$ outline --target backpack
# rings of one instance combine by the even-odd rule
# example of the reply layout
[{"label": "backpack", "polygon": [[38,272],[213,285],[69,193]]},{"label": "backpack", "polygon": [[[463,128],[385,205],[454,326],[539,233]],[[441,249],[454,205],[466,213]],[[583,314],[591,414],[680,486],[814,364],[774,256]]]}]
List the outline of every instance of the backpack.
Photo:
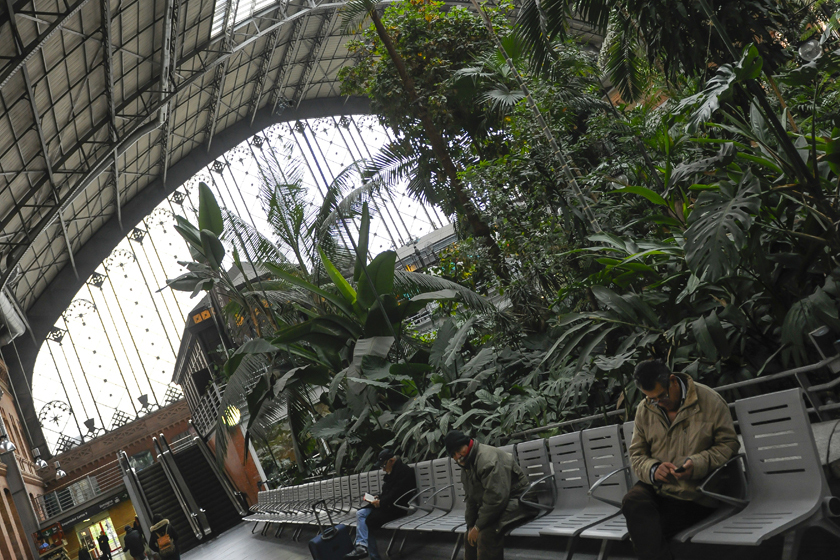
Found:
[{"label": "backpack", "polygon": [[157,542],[160,558],[174,558],[176,555],[176,550],[174,542],[168,533],[168,524],[165,533],[157,538]]}]

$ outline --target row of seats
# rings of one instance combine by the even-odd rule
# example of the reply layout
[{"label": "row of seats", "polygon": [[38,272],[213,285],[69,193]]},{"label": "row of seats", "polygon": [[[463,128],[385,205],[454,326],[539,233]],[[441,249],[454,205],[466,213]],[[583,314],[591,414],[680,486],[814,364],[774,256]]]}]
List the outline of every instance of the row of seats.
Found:
[{"label": "row of seats", "polygon": [[[736,545],[757,545],[775,535],[785,533],[784,560],[795,560],[803,530],[816,525],[840,537],[840,528],[827,518],[840,516],[840,500],[830,493],[811,430],[801,388],[738,400],[734,406],[743,445],[741,454],[707,477],[700,490],[722,503],[720,509],[703,522],[684,531],[674,538],[681,542]],[[627,450],[633,434],[633,421],[620,426],[610,425],[507,446],[532,483],[519,499],[537,512],[536,518],[510,531],[511,536],[536,537],[552,535],[570,538],[565,557],[571,557],[577,538],[601,540],[600,558],[607,558],[611,544],[628,538],[628,530],[620,509],[622,497],[637,480],[629,465]],[[313,509],[318,503],[329,512],[336,523],[355,525],[355,515],[365,493],[377,494],[382,484],[382,471],[374,471],[262,492],[247,521],[264,522],[263,535],[272,524],[278,524],[277,537],[285,526],[296,526],[295,539],[304,527],[319,524]],[[457,553],[466,529],[464,518],[464,491],[460,481],[460,469],[449,457],[413,464],[418,485],[406,516],[383,526],[394,531],[387,551],[390,555],[399,531],[460,533],[453,556]],[[717,494],[705,491],[706,482],[726,471],[745,483],[741,496]]]}]

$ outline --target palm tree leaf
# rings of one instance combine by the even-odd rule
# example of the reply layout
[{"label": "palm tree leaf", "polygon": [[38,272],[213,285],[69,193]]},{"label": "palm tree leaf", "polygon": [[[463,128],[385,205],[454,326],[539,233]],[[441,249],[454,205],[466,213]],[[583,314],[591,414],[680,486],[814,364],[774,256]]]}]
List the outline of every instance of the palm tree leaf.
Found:
[{"label": "palm tree leaf", "polygon": [[415,295],[423,293],[450,289],[459,294],[464,303],[476,311],[487,314],[498,315],[499,311],[495,305],[486,298],[469,289],[454,282],[438,277],[420,273],[397,270],[394,277],[394,293]]}]

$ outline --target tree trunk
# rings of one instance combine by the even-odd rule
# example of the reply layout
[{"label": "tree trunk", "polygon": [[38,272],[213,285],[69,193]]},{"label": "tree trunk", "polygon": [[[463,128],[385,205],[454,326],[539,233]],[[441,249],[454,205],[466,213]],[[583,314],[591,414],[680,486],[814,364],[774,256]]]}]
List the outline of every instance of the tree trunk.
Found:
[{"label": "tree trunk", "polygon": [[415,107],[415,114],[419,118],[437,159],[455,191],[457,199],[470,226],[477,237],[482,238],[488,247],[494,272],[503,280],[509,280],[509,274],[503,260],[501,250],[493,237],[491,229],[481,218],[457,175],[457,169],[449,154],[445,140],[435,126],[425,106],[419,99],[413,78],[409,74],[406,67],[391,38],[384,26],[378,13],[374,9],[369,12],[378,35],[396,68],[411,106]]}]

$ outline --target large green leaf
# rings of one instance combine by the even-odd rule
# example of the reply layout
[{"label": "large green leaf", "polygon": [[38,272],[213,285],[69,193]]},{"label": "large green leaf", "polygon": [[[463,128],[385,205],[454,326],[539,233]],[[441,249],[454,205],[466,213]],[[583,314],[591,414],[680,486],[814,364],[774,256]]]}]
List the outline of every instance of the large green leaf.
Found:
[{"label": "large green leaf", "polygon": [[199,186],[199,206],[198,219],[199,229],[203,230],[207,230],[218,236],[222,235],[224,228],[224,222],[220,208],[212,192],[206,183],[200,181]]},{"label": "large green leaf", "polygon": [[374,258],[366,268],[366,273],[362,273],[358,283],[357,301],[363,309],[368,310],[376,303],[376,295],[382,296],[393,293],[396,256],[395,251],[385,251]]},{"label": "large green leaf", "polygon": [[225,249],[223,245],[216,234],[203,228],[200,232],[200,236],[204,254],[208,262],[213,269],[218,270],[222,269],[222,264],[225,254]]},{"label": "large green leaf", "polygon": [[735,85],[751,79],[757,78],[761,73],[763,61],[755,45],[751,44],[744,49],[741,59],[735,65],[725,64],[718,68],[716,75],[708,81],[704,90],[700,93],[683,99],[676,108],[675,112],[680,112],[687,108],[697,106],[687,121],[686,130],[691,133],[697,130],[701,124],[709,121],[714,113],[720,108],[721,103],[730,99]]},{"label": "large green leaf", "polygon": [[271,263],[262,263],[271,273],[280,279],[299,287],[319,296],[335,305],[344,313],[349,317],[355,317],[352,307],[341,297],[325,290],[297,276],[293,275]]},{"label": "large green leaf", "polygon": [[356,292],[326,255],[320,247],[319,252],[322,262],[327,273],[348,305],[354,306],[357,300],[357,296]]},{"label": "large green leaf", "polygon": [[357,245],[355,265],[354,270],[354,281],[359,282],[364,270],[364,265],[367,261],[367,256],[369,243],[370,221],[370,216],[367,201],[363,205],[359,236]]},{"label": "large green leaf", "polygon": [[751,173],[746,172],[737,188],[728,182],[721,183],[718,191],[704,191],[698,199],[688,221],[689,227],[685,234],[686,261],[692,271],[701,281],[714,282],[721,278],[733,275],[740,263],[740,252],[746,242],[746,234],[752,222],[752,216],[758,212],[761,204],[759,182]]}]

